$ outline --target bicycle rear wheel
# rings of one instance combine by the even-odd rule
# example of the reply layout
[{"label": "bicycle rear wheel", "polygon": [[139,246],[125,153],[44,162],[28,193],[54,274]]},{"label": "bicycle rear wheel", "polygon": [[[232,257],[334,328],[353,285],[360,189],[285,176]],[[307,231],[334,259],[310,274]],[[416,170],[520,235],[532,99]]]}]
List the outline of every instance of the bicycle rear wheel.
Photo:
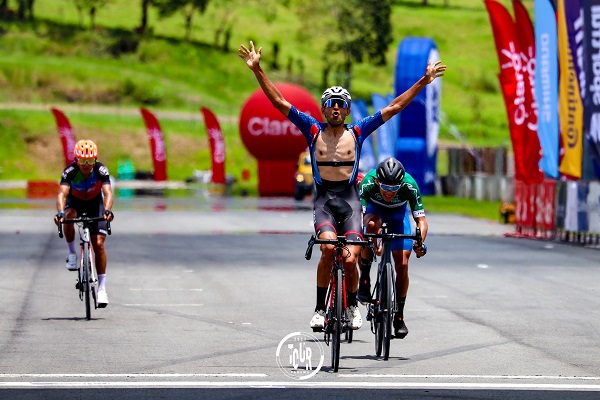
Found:
[{"label": "bicycle rear wheel", "polygon": [[342,313],[343,309],[342,288],[342,281],[343,277],[341,269],[336,269],[335,274],[335,282],[333,308],[334,306],[333,314],[334,318],[333,325],[331,349],[332,365],[334,372],[338,372],[339,366],[341,333],[342,327]]},{"label": "bicycle rear wheel", "polygon": [[392,300],[393,294],[392,267],[391,263],[386,263],[385,268],[385,280],[383,281],[382,304],[383,309],[382,318],[382,340],[384,360],[389,360],[390,344],[392,329],[393,307],[393,302]]},{"label": "bicycle rear wheel", "polygon": [[83,285],[85,309],[86,311],[86,319],[89,320],[91,319],[91,310],[90,287],[90,260],[89,243],[84,243],[82,258],[82,282],[79,284]]}]

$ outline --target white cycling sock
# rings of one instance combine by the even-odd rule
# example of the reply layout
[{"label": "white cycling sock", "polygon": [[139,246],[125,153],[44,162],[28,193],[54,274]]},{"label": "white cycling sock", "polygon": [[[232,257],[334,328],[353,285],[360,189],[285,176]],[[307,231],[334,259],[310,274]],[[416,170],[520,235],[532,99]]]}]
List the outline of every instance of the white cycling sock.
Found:
[{"label": "white cycling sock", "polygon": [[75,241],[70,241],[72,242],[67,242],[67,245],[69,253],[76,253],[75,245]]},{"label": "white cycling sock", "polygon": [[105,290],[106,276],[106,274],[99,274],[98,277],[98,286],[99,290]]}]

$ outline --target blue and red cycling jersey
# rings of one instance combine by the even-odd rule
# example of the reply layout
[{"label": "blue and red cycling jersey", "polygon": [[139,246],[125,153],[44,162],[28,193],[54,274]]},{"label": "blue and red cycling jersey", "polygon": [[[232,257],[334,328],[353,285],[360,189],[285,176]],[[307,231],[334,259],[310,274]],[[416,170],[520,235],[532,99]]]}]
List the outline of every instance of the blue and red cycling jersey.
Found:
[{"label": "blue and red cycling jersey", "polygon": [[100,162],[96,162],[88,178],[84,178],[80,170],[79,166],[76,162],[72,162],[65,168],[61,177],[60,185],[66,185],[70,187],[69,196],[81,201],[90,201],[100,199],[102,194],[102,185],[106,184],[110,184],[109,169]]},{"label": "blue and red cycling jersey", "polygon": [[[312,116],[302,112],[292,106],[287,117],[303,134],[308,143],[309,153],[310,151],[313,173],[315,182],[319,185],[323,184],[317,164],[317,158],[315,152],[315,148],[316,138],[327,125],[327,122],[320,122]],[[384,123],[381,113],[379,111],[375,114],[364,118],[354,123],[344,125],[347,130],[353,132],[355,140],[355,158],[352,172],[348,183],[353,185],[357,178],[361,148],[365,139],[380,126]]]}]

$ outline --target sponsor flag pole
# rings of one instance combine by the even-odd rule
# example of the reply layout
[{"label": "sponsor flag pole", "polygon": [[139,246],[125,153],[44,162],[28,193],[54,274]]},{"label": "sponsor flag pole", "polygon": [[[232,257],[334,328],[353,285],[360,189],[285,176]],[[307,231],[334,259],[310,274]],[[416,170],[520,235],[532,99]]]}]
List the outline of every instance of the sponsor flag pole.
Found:
[{"label": "sponsor flag pole", "polygon": [[76,141],[74,133],[70,123],[67,117],[63,112],[56,108],[52,107],[51,110],[55,118],[60,139],[62,144],[65,161],[65,165],[70,164],[74,159],[74,149]]},{"label": "sponsor flag pole", "polygon": [[598,39],[600,36],[600,0],[584,0],[584,40],[584,62],[587,87],[586,94],[584,100],[584,129],[587,140],[587,146],[594,161],[594,174],[596,178],[600,178],[600,57],[597,56],[600,52],[600,42]]},{"label": "sponsor flag pole", "polygon": [[579,36],[577,29],[581,29],[582,22],[581,11],[581,2],[577,0],[558,0],[558,43],[560,74],[559,83],[559,109],[562,145],[559,172],[572,179],[580,179],[582,175],[583,135],[583,109],[579,78],[578,49],[583,39],[583,30]]},{"label": "sponsor flag pole", "polygon": [[513,148],[516,180],[525,182],[527,176],[526,171],[525,158],[524,105],[525,100],[523,96],[522,84],[523,74],[521,70],[522,66],[520,55],[517,50],[515,25],[509,12],[503,5],[493,0],[485,0],[491,23],[500,67],[499,79],[508,116],[511,140]]},{"label": "sponsor flag pole", "polygon": [[157,119],[151,112],[144,108],[140,108],[140,111],[144,120],[147,130],[148,137],[150,142],[154,168],[154,181],[167,181],[166,160],[166,149],[163,134]]},{"label": "sponsor flag pole", "polygon": [[526,177],[526,181],[530,183],[540,183],[543,179],[543,174],[539,167],[539,163],[541,158],[541,147],[537,132],[538,130],[538,106],[535,95],[535,77],[536,73],[535,58],[535,37],[532,22],[526,9],[521,2],[521,0],[513,0],[513,6],[515,14],[515,23],[518,49],[520,53],[521,63],[522,83],[524,87],[524,120],[523,124],[524,130],[524,160]]},{"label": "sponsor flag pole", "polygon": [[212,165],[212,175],[211,182],[214,184],[225,184],[225,145],[223,135],[217,118],[208,108],[202,107],[201,111],[203,115],[210,146]]}]

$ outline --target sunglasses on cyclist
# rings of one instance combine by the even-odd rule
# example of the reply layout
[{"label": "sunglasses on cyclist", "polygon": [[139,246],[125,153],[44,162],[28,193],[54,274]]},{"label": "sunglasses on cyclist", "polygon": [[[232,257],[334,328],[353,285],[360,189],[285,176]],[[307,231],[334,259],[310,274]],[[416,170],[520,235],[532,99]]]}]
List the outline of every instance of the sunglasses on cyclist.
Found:
[{"label": "sunglasses on cyclist", "polygon": [[96,160],[95,158],[77,158],[77,161],[79,165],[83,165],[87,164],[92,166],[95,164]]},{"label": "sunglasses on cyclist", "polygon": [[392,192],[398,191],[401,185],[388,185],[381,183],[380,184],[380,188],[385,191]]},{"label": "sunglasses on cyclist", "polygon": [[341,108],[349,108],[349,106],[347,102],[341,99],[329,99],[324,103],[324,107],[329,108],[329,107],[333,107],[336,105]]}]

